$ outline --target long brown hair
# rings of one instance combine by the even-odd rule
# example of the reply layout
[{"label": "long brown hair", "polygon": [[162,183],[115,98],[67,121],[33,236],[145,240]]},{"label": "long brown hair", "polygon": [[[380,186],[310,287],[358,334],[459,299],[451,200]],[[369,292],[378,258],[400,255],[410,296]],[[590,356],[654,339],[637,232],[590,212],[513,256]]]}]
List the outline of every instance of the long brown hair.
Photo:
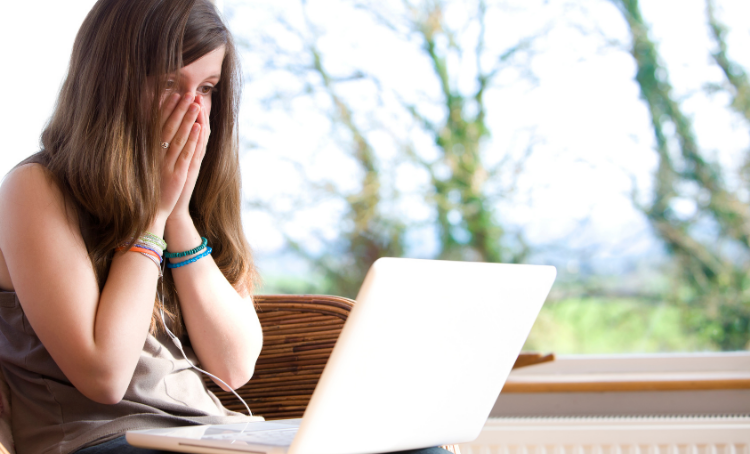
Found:
[{"label": "long brown hair", "polygon": [[[241,226],[241,200],[237,121],[241,83],[238,59],[231,35],[209,0],[99,0],[86,17],[75,40],[68,73],[49,124],[42,134],[42,151],[30,159],[46,167],[78,214],[81,231],[101,289],[106,281],[115,247],[142,234],[154,219],[160,194],[160,131],[158,125],[161,93],[166,89],[166,77],[222,45],[226,48],[220,80],[212,97],[212,109],[209,117],[211,132],[206,153],[190,204],[190,213],[199,232],[208,239],[214,260],[228,280],[243,293],[250,293],[256,276],[251,254]],[[170,271],[166,270],[164,277],[164,307],[177,331],[183,330],[178,301]],[[151,325],[152,333],[158,329],[158,310],[161,305],[157,298]]]}]

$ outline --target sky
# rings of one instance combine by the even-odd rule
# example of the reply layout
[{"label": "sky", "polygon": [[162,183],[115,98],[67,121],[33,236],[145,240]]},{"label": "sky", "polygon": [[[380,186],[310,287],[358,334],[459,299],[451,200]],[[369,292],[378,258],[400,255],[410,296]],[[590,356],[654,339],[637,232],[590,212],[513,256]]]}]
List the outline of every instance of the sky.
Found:
[{"label": "sky", "polygon": [[[598,47],[571,27],[559,27],[541,43],[542,51],[532,65],[540,84],[525,90],[496,90],[489,101],[508,106],[487,119],[496,131],[488,149],[501,151],[511,149],[518,133],[533,124],[544,141],[528,162],[513,205],[502,209],[536,244],[564,240],[585,222],[590,242],[609,242],[602,254],[641,254],[656,247],[646,225],[629,200],[633,177],[645,192],[655,160],[647,115],[632,78],[635,66],[623,50]],[[15,18],[0,29],[4,63],[1,73],[6,108],[0,109],[0,134],[5,138],[0,156],[0,176],[8,172],[17,162],[37,150],[39,135],[51,113],[64,74],[77,28],[94,2],[90,0],[42,0],[4,4],[5,16]],[[726,98],[702,95],[702,84],[720,77],[709,61],[702,0],[643,0],[641,6],[670,69],[670,78],[695,122],[703,146],[718,150],[717,159],[732,167],[750,146],[747,129],[725,110]],[[350,170],[330,144],[314,151],[310,141],[325,141],[323,124],[312,106],[298,105],[291,114],[287,111],[264,112],[259,103],[280,82],[263,78],[251,57],[243,63],[249,78],[243,104],[241,134],[257,146],[243,155],[244,190],[249,198],[273,199],[290,187],[280,174],[288,171],[288,159],[299,159],[313,175],[341,175],[343,185]],[[410,62],[410,54],[396,43],[350,39],[359,31],[355,20],[342,20],[335,0],[312,1],[314,18],[327,26],[323,44],[333,54],[342,55],[341,71],[361,60],[377,66],[385,78],[419,86],[420,76],[399,70]],[[219,3],[235,12],[230,26],[238,37],[251,36],[270,24],[273,14],[295,15],[296,1],[255,1],[244,7],[238,0],[225,0]],[[249,212],[245,218],[249,241],[260,255],[272,255],[284,246],[277,222],[263,213]],[[743,0],[721,1],[722,19],[731,27],[730,49],[750,49],[750,3]],[[614,9],[601,2],[583,2],[592,5],[590,13],[606,34],[625,39],[626,32]],[[300,213],[291,234],[304,239],[312,227],[334,233],[323,208]],[[543,2],[527,19],[504,25],[501,36],[521,34],[528,24],[560,13],[560,2]],[[415,255],[427,255],[433,246],[425,236],[415,239]],[[397,176],[407,190],[420,176],[403,168]],[[407,199],[398,209],[419,216],[420,201]],[[750,55],[735,52],[732,56],[750,68]]]}]

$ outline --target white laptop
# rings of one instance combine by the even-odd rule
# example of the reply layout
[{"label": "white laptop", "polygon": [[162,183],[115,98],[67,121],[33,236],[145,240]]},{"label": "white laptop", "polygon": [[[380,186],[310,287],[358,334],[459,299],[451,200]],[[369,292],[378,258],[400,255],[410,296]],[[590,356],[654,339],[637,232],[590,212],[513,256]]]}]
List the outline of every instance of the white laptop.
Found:
[{"label": "white laptop", "polygon": [[472,441],[479,435],[555,279],[556,269],[550,266],[520,265],[381,258],[370,269],[302,419],[130,431],[126,435],[127,442],[138,447],[190,453],[345,454],[384,453]]}]

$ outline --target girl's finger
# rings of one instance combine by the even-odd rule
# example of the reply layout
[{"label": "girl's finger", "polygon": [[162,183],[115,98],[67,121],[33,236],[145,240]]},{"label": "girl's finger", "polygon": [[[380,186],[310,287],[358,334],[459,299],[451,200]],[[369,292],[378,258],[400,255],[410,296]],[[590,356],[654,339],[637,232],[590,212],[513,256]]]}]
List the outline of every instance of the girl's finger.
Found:
[{"label": "girl's finger", "polygon": [[197,118],[200,113],[200,108],[197,103],[192,103],[187,110],[178,129],[172,138],[169,147],[169,151],[165,157],[167,165],[173,166],[190,139]]},{"label": "girl's finger", "polygon": [[195,98],[194,94],[189,93],[182,96],[162,126],[162,131],[161,140],[164,142],[172,143],[183,122],[184,118],[187,114]]},{"label": "girl's finger", "polygon": [[160,127],[163,128],[167,120],[174,110],[178,104],[181,98],[180,93],[172,93],[165,99],[161,106],[161,110]]},{"label": "girl's finger", "polygon": [[200,124],[194,123],[191,127],[187,141],[182,149],[178,160],[175,165],[175,171],[186,176],[192,163],[192,159],[196,150],[201,130]]},{"label": "girl's finger", "polygon": [[205,141],[205,137],[207,130],[205,122],[205,107],[203,107],[204,102],[203,101],[202,96],[196,96],[196,103],[201,106],[201,110],[197,117],[196,122],[201,125],[201,132],[198,143],[194,160],[198,160],[199,164],[204,153]]},{"label": "girl's finger", "polygon": [[199,121],[202,127],[201,136],[201,141],[199,144],[199,149],[201,156],[201,161],[206,152],[207,145],[210,134],[209,114],[207,109],[204,106],[199,117]]},{"label": "girl's finger", "polygon": [[203,100],[201,96],[196,96],[195,101],[195,103],[199,105],[201,108],[201,110],[198,116],[196,121],[203,126]]}]

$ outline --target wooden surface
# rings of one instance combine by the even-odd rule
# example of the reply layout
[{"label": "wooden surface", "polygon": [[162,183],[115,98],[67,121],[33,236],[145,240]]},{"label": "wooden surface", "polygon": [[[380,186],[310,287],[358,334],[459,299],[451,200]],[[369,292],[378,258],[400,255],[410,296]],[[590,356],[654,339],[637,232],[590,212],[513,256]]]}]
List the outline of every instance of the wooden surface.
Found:
[{"label": "wooden surface", "polygon": [[554,393],[577,392],[616,392],[716,390],[750,389],[750,370],[746,373],[652,373],[630,374],[572,374],[560,375],[510,377],[501,392],[505,393]]},{"label": "wooden surface", "polygon": [[513,369],[517,369],[523,367],[544,363],[554,361],[556,356],[552,353],[546,355],[541,353],[533,352],[521,352],[518,357],[514,364]]}]

